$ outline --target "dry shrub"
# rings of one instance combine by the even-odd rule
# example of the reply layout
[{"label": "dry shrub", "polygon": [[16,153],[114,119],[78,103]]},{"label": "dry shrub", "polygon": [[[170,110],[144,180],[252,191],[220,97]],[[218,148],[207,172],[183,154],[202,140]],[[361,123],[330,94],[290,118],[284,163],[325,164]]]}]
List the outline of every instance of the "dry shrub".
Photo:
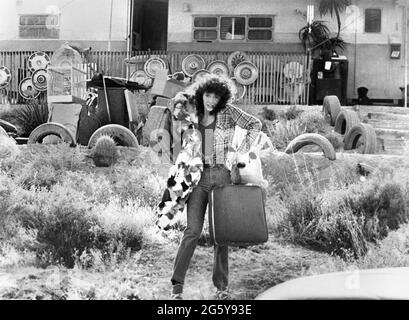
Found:
[{"label": "dry shrub", "polygon": [[301,191],[294,192],[285,199],[288,215],[284,217],[281,224],[287,227],[279,229],[282,235],[294,242],[311,246],[317,249],[346,258],[350,256],[357,258],[361,257],[368,251],[368,243],[385,238],[390,230],[396,230],[399,226],[408,221],[407,197],[398,183],[387,181],[379,181],[375,179],[367,184],[357,183],[331,189],[318,193],[314,190],[306,187]]},{"label": "dry shrub", "polygon": [[283,200],[277,195],[268,195],[266,199],[265,208],[267,225],[269,231],[277,235],[284,231],[286,229],[286,225],[283,224],[286,219],[285,218],[288,214],[288,210]]},{"label": "dry shrub", "polygon": [[16,182],[22,185],[22,187],[28,190],[32,188],[45,188],[49,189],[58,182],[60,172],[57,171],[53,166],[39,158],[34,161],[25,165],[21,170],[16,178]]},{"label": "dry shrub", "polygon": [[279,150],[284,150],[291,141],[298,136],[306,132],[305,131],[300,122],[298,118],[294,120],[281,120],[275,123],[266,121],[266,129],[271,140],[274,146]]},{"label": "dry shrub", "polygon": [[284,150],[293,139],[304,133],[321,133],[326,131],[328,127],[322,114],[319,110],[312,109],[305,111],[294,106],[279,114],[281,115],[277,119],[271,120],[267,119],[266,114],[267,109],[262,112],[266,120],[263,120],[263,126],[262,130],[270,137],[275,147],[279,150]]},{"label": "dry shrub", "polygon": [[309,246],[315,249],[342,256],[351,249],[355,257],[359,257],[365,253],[367,249],[365,240],[362,232],[360,228],[360,219],[354,215],[348,208],[342,207],[336,212],[329,212],[324,209],[321,204],[323,199],[318,195],[305,190],[296,194],[296,196],[286,199],[286,205],[288,210],[288,214],[283,225],[287,226],[282,230],[285,237],[296,243]]},{"label": "dry shrub", "polygon": [[35,265],[35,256],[32,251],[24,250],[17,249],[14,245],[7,243],[0,243],[0,268],[5,269],[10,269],[12,270],[19,267],[23,267]]},{"label": "dry shrub", "polygon": [[61,180],[61,184],[70,188],[75,189],[79,192],[84,195],[84,196],[90,204],[107,204],[113,196],[113,193],[111,187],[111,183],[109,179],[106,175],[98,175],[92,172],[75,172],[67,171],[62,175]]},{"label": "dry shrub", "polygon": [[336,151],[341,149],[343,146],[343,137],[333,131],[326,134],[325,135],[325,136],[332,145]]},{"label": "dry shrub", "polygon": [[85,159],[85,151],[78,146],[74,148],[69,146],[66,142],[54,145],[50,145],[46,147],[46,154],[39,153],[34,151],[32,154],[34,155],[34,159],[41,157],[48,163],[53,166],[56,170],[61,171],[69,170],[71,171],[82,170]]},{"label": "dry shrub", "polygon": [[78,168],[74,150],[66,149],[69,153],[64,156],[56,151],[62,152],[63,146],[50,146],[54,151],[50,156],[43,152],[31,153],[16,162],[24,165],[20,172],[14,167],[14,173],[0,173],[0,240],[6,241],[17,250],[23,252],[23,247],[36,255],[40,267],[62,262],[65,266],[72,267],[80,257],[89,257],[92,251],[95,256],[101,255],[104,264],[128,258],[131,251],[139,250],[144,241],[150,241],[153,235],[145,232],[155,227],[152,209],[160,197],[161,184],[158,177],[146,168],[122,167],[102,175],[70,170]]},{"label": "dry shrub", "polygon": [[10,161],[14,161],[16,158],[20,153],[20,149],[19,149],[15,140],[9,137],[2,135],[0,135],[0,161],[6,160]]},{"label": "dry shrub", "polygon": [[0,170],[0,239],[7,239],[9,235],[8,236],[7,231],[9,224],[9,212],[10,208],[13,204],[13,195],[17,187],[13,180],[5,175]]},{"label": "dry shrub", "polygon": [[408,253],[409,249],[409,224],[404,224],[397,230],[390,232],[386,238],[371,245],[367,254],[356,262],[360,269],[380,268],[391,267],[407,267],[409,264],[409,257]]},{"label": "dry shrub", "polygon": [[293,120],[298,118],[298,117],[305,111],[301,109],[294,105],[295,106],[292,106],[280,114],[281,117],[287,120]]},{"label": "dry shrub", "polygon": [[151,207],[144,206],[143,207],[139,201],[128,201],[127,205],[122,205],[119,199],[114,198],[105,206],[97,207],[95,211],[95,215],[98,219],[98,225],[100,229],[97,233],[102,232],[103,236],[109,238],[112,244],[119,246],[121,245],[125,248],[129,248],[133,250],[139,250],[145,237],[145,230],[154,225],[154,213]]},{"label": "dry shrub", "polygon": [[83,167],[84,159],[84,152],[78,148],[71,148],[68,144],[62,143],[61,144],[44,146],[34,146],[33,149],[29,149],[11,164],[9,162],[9,169],[8,174],[13,177],[16,182],[20,184],[26,189],[30,189],[31,187],[40,188],[44,187],[49,189],[58,182],[59,182],[65,171],[74,171],[79,170]]},{"label": "dry shrub", "polygon": [[402,224],[408,222],[409,214],[407,205],[408,199],[400,185],[392,181],[379,181],[375,180],[370,180],[363,186],[354,186],[346,197],[346,202],[356,215],[363,215],[365,218],[364,230],[365,236],[369,241],[373,241],[385,238],[390,230],[396,230]]},{"label": "dry shrub", "polygon": [[266,107],[263,107],[261,114],[260,112],[261,117],[265,119],[266,120],[273,121],[277,119],[278,117],[275,111]]},{"label": "dry shrub", "polygon": [[300,125],[300,126],[304,128],[303,132],[308,133],[314,133],[325,132],[326,126],[326,122],[323,115],[320,111],[313,109],[309,110],[307,110],[303,112],[299,115]]},{"label": "dry shrub", "polygon": [[154,207],[159,203],[165,183],[162,178],[145,168],[129,167],[122,166],[118,171],[120,173],[112,187],[112,192],[120,199],[125,202],[132,200],[140,201],[140,203],[147,206]]},{"label": "dry shrub", "polygon": [[93,205],[89,203],[82,193],[66,185],[58,184],[50,191],[43,189],[35,192],[27,191],[19,194],[19,204],[15,206],[10,214],[26,229],[36,231],[36,245],[33,249],[36,253],[39,265],[44,266],[54,263],[61,263],[68,267],[73,267],[78,257],[89,254],[91,249],[95,252],[99,251],[103,261],[111,261],[114,257],[118,261],[129,256],[129,252],[141,249],[142,243],[147,236],[144,231],[153,225],[153,214],[149,208],[140,206],[138,202],[130,202],[123,207],[118,200],[112,199],[107,205]]},{"label": "dry shrub", "polygon": [[90,210],[90,206],[85,200],[82,194],[73,189],[69,189],[65,186],[57,185],[50,191],[43,189],[33,192],[27,191],[20,194],[20,198],[18,203],[13,209],[13,213],[16,220],[22,223],[24,228],[37,230],[37,240],[39,244],[36,250],[40,265],[46,265],[49,263],[62,263],[70,268],[74,265],[74,253],[78,250],[82,252],[88,248],[101,248],[103,244],[95,236],[92,232],[92,228],[97,224],[97,220]]}]

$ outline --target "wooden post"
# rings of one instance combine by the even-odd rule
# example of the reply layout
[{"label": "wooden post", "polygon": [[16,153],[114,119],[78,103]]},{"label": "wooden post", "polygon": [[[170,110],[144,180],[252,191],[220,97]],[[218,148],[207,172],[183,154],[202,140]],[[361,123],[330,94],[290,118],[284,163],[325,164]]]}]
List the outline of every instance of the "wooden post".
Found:
[{"label": "wooden post", "polygon": [[113,4],[113,0],[111,0],[110,7],[110,12],[109,29],[109,36],[108,47],[108,51],[111,51],[111,42],[112,38],[111,40],[112,34],[112,20]]},{"label": "wooden post", "polygon": [[407,69],[408,65],[407,58],[408,60],[408,54],[407,35],[408,30],[407,25],[408,21],[407,20],[407,6],[406,3],[403,7],[404,33],[404,43],[405,49],[404,62],[404,88],[403,93],[404,91],[404,96],[403,100],[405,109],[407,106],[407,95],[408,73],[407,75],[408,71]]}]

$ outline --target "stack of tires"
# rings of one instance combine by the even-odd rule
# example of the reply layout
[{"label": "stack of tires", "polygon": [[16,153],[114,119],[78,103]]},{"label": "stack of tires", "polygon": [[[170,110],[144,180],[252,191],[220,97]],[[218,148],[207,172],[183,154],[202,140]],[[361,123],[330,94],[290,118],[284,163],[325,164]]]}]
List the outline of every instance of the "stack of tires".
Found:
[{"label": "stack of tires", "polygon": [[367,154],[374,154],[376,151],[376,134],[374,128],[370,124],[362,123],[357,112],[353,110],[342,109],[338,97],[334,95],[324,97],[322,110],[325,118],[330,125],[334,127],[334,131],[344,136],[344,150],[351,150],[358,149],[360,153]]}]

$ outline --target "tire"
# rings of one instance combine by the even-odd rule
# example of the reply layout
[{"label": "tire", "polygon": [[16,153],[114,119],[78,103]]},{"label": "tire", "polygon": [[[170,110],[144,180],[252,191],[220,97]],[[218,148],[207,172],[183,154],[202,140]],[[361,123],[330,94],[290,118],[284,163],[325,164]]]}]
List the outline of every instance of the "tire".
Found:
[{"label": "tire", "polygon": [[302,134],[291,141],[285,150],[285,153],[289,154],[298,152],[301,148],[307,145],[318,145],[324,153],[324,156],[330,160],[336,160],[336,154],[334,148],[327,138],[321,135],[314,133],[306,133]]},{"label": "tire", "polygon": [[366,154],[374,154],[376,151],[376,133],[373,127],[369,124],[364,123],[360,123],[360,124],[353,126],[349,131],[345,137],[344,146],[344,150],[348,150],[357,149],[357,144],[360,137],[364,137],[364,146],[361,153]]},{"label": "tire", "polygon": [[0,126],[0,136],[7,136],[8,137],[9,136],[7,132],[6,133],[5,129],[2,129],[4,128]]},{"label": "tire", "polygon": [[349,110],[342,110],[338,115],[335,121],[335,126],[334,131],[343,135],[347,134],[350,129],[361,122],[358,115],[355,111]]},{"label": "tire", "polygon": [[323,102],[323,110],[324,116],[328,123],[332,126],[334,126],[336,118],[341,111],[341,107],[340,102],[337,96],[335,95],[331,95],[329,96],[325,96]]},{"label": "tire", "polygon": [[139,145],[137,139],[133,133],[127,128],[121,125],[115,124],[108,124],[96,130],[91,136],[88,143],[88,148],[92,148],[95,145],[98,138],[103,135],[108,135],[112,137],[118,145],[128,147],[136,147]]},{"label": "tire", "polygon": [[46,123],[40,125],[34,129],[31,133],[27,142],[29,144],[42,143],[45,137],[51,135],[55,135],[57,136],[66,143],[69,143],[72,147],[76,146],[75,139],[71,132],[63,125],[59,123],[50,122]]},{"label": "tire", "polygon": [[1,127],[7,132],[17,133],[17,128],[12,124],[4,120],[0,119],[0,127]]}]

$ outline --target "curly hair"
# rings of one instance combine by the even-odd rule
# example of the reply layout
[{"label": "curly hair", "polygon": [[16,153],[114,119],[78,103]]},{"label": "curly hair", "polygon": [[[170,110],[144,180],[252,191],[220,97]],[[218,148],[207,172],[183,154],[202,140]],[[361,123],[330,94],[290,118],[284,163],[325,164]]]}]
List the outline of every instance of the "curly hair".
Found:
[{"label": "curly hair", "polygon": [[204,108],[203,97],[204,93],[213,93],[221,98],[218,103],[214,109],[209,114],[217,114],[221,110],[225,108],[227,103],[231,101],[234,94],[235,94],[233,86],[230,79],[220,76],[213,74],[202,76],[202,78],[196,83],[194,83],[190,89],[194,95],[195,99],[198,118],[201,119],[204,114]]}]

